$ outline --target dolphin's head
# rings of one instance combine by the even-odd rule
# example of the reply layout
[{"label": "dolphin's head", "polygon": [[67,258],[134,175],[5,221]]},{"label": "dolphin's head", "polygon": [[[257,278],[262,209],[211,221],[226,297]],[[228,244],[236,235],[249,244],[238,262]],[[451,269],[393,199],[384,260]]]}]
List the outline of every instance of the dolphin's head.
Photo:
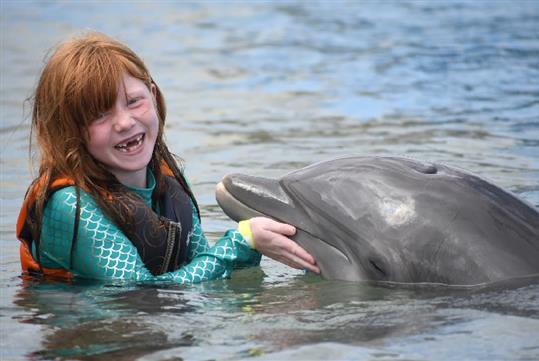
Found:
[{"label": "dolphin's head", "polygon": [[349,157],[315,164],[288,174],[277,180],[238,174],[227,175],[218,185],[216,192],[217,201],[228,216],[237,221],[257,216],[265,216],[294,225],[298,229],[294,239],[315,257],[325,278],[351,280],[383,280],[397,272],[402,272],[403,255],[387,244],[392,241],[379,236],[418,220],[415,199],[401,186],[395,188],[392,179],[413,178],[435,173],[434,166],[398,158]]},{"label": "dolphin's head", "polygon": [[308,210],[309,204],[302,204],[300,199],[294,200],[294,195],[288,192],[284,186],[286,182],[284,178],[278,180],[239,174],[231,174],[224,177],[222,181],[216,186],[216,198],[218,203],[228,216],[237,221],[259,216],[263,216],[294,225],[296,229],[296,233],[292,238],[302,246],[316,258],[323,276],[330,279],[357,280],[370,279],[361,268],[346,256],[346,250],[335,246],[333,236],[323,232],[311,214],[315,210]]},{"label": "dolphin's head", "polygon": [[[470,277],[482,261],[477,264],[463,257],[473,252],[464,238],[476,232],[473,220],[485,213],[488,218],[493,211],[477,208],[488,194],[475,195],[470,189],[489,189],[479,178],[453,168],[399,157],[372,157],[352,156],[314,164],[288,174],[279,179],[269,179],[238,174],[227,175],[217,187],[217,201],[226,213],[236,221],[256,216],[267,216],[293,225],[298,229],[294,239],[315,257],[324,277],[330,279],[411,282],[415,281],[453,283],[453,279]],[[460,205],[465,202],[470,205],[465,209]],[[478,259],[489,255],[477,254]],[[478,196],[477,201],[469,198]]]}]

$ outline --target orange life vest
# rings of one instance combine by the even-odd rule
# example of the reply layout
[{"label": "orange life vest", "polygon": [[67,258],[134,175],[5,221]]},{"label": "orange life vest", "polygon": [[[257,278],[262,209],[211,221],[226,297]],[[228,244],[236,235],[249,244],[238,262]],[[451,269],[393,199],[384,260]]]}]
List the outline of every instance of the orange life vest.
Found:
[{"label": "orange life vest", "polygon": [[[73,278],[73,274],[69,271],[62,268],[50,268],[42,267],[38,261],[32,256],[32,243],[35,239],[29,221],[33,216],[34,209],[37,195],[46,187],[45,178],[41,177],[29,189],[23,202],[17,221],[16,232],[17,238],[21,241],[20,248],[20,260],[23,274],[39,274],[56,278],[60,278],[69,279]],[[47,196],[62,188],[76,185],[72,178],[64,177],[54,179],[47,190]],[[163,162],[161,166],[161,171],[164,175],[175,179],[174,174],[167,164]],[[167,213],[175,213],[179,215],[180,211],[173,209]],[[183,234],[182,241],[185,249],[186,234]],[[185,250],[182,250],[181,261],[185,260]],[[188,195],[192,200],[196,206],[196,202],[192,196]],[[184,233],[190,230],[191,226],[189,226]],[[75,221],[75,228],[77,227],[77,221]],[[75,229],[74,236],[78,231]],[[154,274],[155,272],[150,269]]]},{"label": "orange life vest", "polygon": [[[21,241],[20,248],[20,259],[22,270],[24,274],[41,274],[48,276],[70,279],[73,277],[72,273],[62,268],[49,268],[41,267],[39,263],[35,260],[32,254],[32,234],[28,219],[30,212],[33,212],[37,194],[46,186],[44,178],[39,178],[29,189],[24,200],[17,220],[16,231],[17,238]],[[52,192],[61,188],[74,185],[74,181],[68,178],[62,177],[56,179],[52,182],[50,188]]]}]

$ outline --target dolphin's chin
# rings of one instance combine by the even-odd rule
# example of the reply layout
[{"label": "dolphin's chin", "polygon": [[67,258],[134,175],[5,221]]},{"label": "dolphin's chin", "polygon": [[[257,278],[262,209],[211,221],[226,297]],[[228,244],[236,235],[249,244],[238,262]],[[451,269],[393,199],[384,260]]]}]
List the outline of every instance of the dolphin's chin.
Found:
[{"label": "dolphin's chin", "polygon": [[237,222],[259,216],[268,216],[248,206],[241,202],[230,193],[226,188],[223,182],[219,182],[216,187],[216,199],[219,205],[229,217]]}]

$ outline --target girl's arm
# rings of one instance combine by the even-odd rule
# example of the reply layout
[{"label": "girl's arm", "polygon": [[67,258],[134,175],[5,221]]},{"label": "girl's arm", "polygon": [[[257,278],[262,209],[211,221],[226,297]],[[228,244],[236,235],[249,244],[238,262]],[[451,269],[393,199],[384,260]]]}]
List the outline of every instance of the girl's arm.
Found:
[{"label": "girl's arm", "polygon": [[202,228],[194,206],[192,205],[193,213],[193,228],[189,237],[188,263],[176,271],[157,276],[160,280],[171,280],[178,283],[195,283],[212,279],[229,277],[234,268],[254,266],[258,266],[261,258],[261,254],[250,247],[248,243],[239,231],[233,230],[228,231],[215,243],[213,247],[210,247]]},{"label": "girl's arm", "polygon": [[47,203],[44,212],[40,250],[40,259],[43,266],[53,268],[60,267],[71,271],[75,276],[94,279],[116,279],[138,281],[171,281],[179,283],[190,283],[213,279],[229,277],[235,265],[257,265],[260,260],[260,254],[249,247],[245,240],[238,231],[228,231],[213,247],[209,247],[198,221],[193,224],[189,253],[190,261],[178,270],[157,276],[152,275],[145,266],[135,247],[125,236],[101,211],[91,196],[81,190],[80,217],[76,243],[73,250],[73,259],[71,260],[71,252],[76,205],[75,187],[68,187],[59,190],[53,194]]}]

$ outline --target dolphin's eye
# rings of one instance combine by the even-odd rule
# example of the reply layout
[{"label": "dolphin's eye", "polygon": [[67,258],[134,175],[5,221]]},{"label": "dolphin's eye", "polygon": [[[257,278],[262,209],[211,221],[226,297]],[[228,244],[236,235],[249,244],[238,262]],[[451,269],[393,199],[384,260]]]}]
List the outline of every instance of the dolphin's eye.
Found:
[{"label": "dolphin's eye", "polygon": [[374,260],[370,259],[369,262],[373,268],[380,276],[385,277],[388,275],[386,273]]}]

